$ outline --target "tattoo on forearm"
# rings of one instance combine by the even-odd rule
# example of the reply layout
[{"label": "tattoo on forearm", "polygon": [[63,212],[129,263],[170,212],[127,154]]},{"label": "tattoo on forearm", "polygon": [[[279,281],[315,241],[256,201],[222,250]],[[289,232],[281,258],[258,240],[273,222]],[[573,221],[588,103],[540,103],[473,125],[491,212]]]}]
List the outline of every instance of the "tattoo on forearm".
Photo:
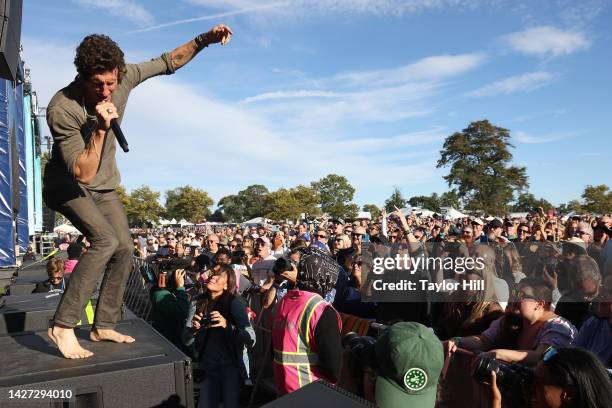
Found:
[{"label": "tattoo on forearm", "polygon": [[196,45],[194,40],[193,40],[177,48],[171,52],[171,61],[173,66],[175,70],[182,67],[190,61],[200,50]]}]

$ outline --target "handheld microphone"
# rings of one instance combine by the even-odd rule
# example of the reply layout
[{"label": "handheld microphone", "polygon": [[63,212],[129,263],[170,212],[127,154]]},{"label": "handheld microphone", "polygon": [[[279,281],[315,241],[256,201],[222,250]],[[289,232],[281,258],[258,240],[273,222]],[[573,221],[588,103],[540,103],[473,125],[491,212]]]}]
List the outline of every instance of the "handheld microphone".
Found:
[{"label": "handheld microphone", "polygon": [[116,139],[119,144],[125,153],[129,152],[129,147],[124,135],[116,118],[112,118],[110,123],[113,131],[116,137]]}]

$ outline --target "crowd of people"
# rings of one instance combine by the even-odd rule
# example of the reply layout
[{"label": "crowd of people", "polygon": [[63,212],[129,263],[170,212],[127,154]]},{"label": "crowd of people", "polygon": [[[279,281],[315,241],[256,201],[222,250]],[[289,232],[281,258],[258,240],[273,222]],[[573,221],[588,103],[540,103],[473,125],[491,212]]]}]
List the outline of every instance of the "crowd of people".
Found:
[{"label": "crowd of people", "polygon": [[[453,386],[446,376],[457,352],[472,354],[475,361],[496,361],[496,367],[524,366],[534,387],[526,400],[545,407],[612,407],[612,391],[609,370],[612,365],[612,279],[612,218],[608,215],[563,218],[537,210],[521,219],[424,217],[398,210],[375,219],[345,220],[326,218],[294,225],[210,225],[203,227],[133,230],[134,255],[155,266],[151,292],[153,326],[198,363],[202,376],[199,407],[237,406],[241,388],[254,380],[252,347],[256,341],[271,341],[268,363],[273,364],[277,396],[293,392],[318,379],[324,379],[384,407],[407,406],[430,407],[443,402],[444,388]],[[469,258],[483,260],[484,267],[463,272],[445,268],[418,271],[417,276],[433,282],[483,281],[482,290],[447,290],[417,299],[397,299],[391,302],[371,300],[372,256],[394,257],[406,253],[412,257]],[[510,406],[499,369],[484,378],[493,406]],[[271,330],[271,337],[255,335],[261,327]]]}]

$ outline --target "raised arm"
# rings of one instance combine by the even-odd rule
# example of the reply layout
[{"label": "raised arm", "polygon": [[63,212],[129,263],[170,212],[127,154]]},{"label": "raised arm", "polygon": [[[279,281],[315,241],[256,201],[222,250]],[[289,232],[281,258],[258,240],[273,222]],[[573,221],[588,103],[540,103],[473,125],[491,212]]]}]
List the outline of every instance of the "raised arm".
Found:
[{"label": "raised arm", "polygon": [[174,69],[177,70],[185,65],[190,61],[203,49],[212,44],[219,43],[223,45],[229,43],[232,34],[233,34],[229,27],[221,24],[214,27],[209,31],[198,36],[170,52],[172,64]]}]

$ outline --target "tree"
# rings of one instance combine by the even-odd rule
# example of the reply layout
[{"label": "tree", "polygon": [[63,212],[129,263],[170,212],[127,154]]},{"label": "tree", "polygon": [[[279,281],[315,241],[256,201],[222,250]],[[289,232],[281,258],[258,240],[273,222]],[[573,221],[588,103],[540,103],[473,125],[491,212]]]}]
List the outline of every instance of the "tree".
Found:
[{"label": "tree", "polygon": [[581,203],[577,200],[571,200],[567,203],[565,203],[558,206],[558,212],[561,214],[567,214],[571,212],[574,212],[579,213],[583,211],[583,208]]},{"label": "tree", "polygon": [[454,191],[447,191],[441,195],[439,202],[440,202],[440,207],[449,207],[460,208],[461,206],[461,200],[458,194]]},{"label": "tree", "polygon": [[372,204],[366,204],[362,207],[362,211],[370,213],[373,220],[378,218],[380,216],[381,212],[381,211],[376,205]]},{"label": "tree", "polygon": [[513,157],[509,148],[514,146],[509,142],[510,134],[508,130],[491,124],[485,120],[470,123],[468,127],[447,137],[441,152],[441,156],[437,163],[438,168],[450,166],[450,173],[443,177],[450,187],[453,186],[459,197],[465,202],[468,209],[479,210],[495,215],[501,215],[505,214],[509,202],[513,200],[515,192],[520,192],[528,187],[528,180],[525,167],[511,166],[510,162]]},{"label": "tree", "polygon": [[126,208],[126,212],[130,226],[140,226],[148,223],[152,221],[158,221],[160,217],[164,212],[164,208],[159,204],[158,200],[160,196],[159,192],[152,191],[148,186],[144,185],[139,188],[132,191],[129,197],[129,204]]},{"label": "tree", "polygon": [[553,209],[554,207],[551,203],[546,200],[542,198],[536,199],[534,195],[530,193],[523,193],[518,196],[515,204],[513,205],[512,210],[518,212],[527,212],[531,211],[535,208],[541,207],[545,212],[550,209]]},{"label": "tree", "polygon": [[223,216],[225,220],[231,220],[237,222],[242,222],[246,220],[244,213],[244,209],[240,202],[239,196],[235,195],[229,195],[221,198],[218,204],[218,211],[222,212]]},{"label": "tree", "polygon": [[274,192],[268,194],[266,198],[265,211],[265,217],[276,220],[297,219],[303,213],[309,216],[316,216],[321,214],[321,210],[318,206],[319,198],[318,193],[312,188],[299,184],[296,188],[288,189],[282,188]]},{"label": "tree", "polygon": [[437,193],[432,193],[431,196],[417,196],[411,197],[408,201],[409,204],[414,207],[418,207],[429,210],[437,212],[441,211],[440,210],[440,198]]},{"label": "tree", "polygon": [[190,222],[197,222],[202,220],[211,215],[210,207],[214,203],[205,191],[188,186],[185,186],[166,191],[166,213],[168,218],[174,218],[177,220],[184,219]]},{"label": "tree", "polygon": [[246,189],[240,191],[235,195],[230,195],[222,198],[219,202],[219,206],[226,218],[237,222],[241,222],[264,215],[265,198],[269,192],[265,186],[257,184],[248,186]]},{"label": "tree", "polygon": [[325,213],[337,218],[353,218],[357,215],[358,205],[351,203],[355,192],[355,187],[351,186],[345,177],[334,174],[330,174],[325,177],[315,182],[311,182],[311,187],[318,192],[320,199],[321,210]]},{"label": "tree", "polygon": [[395,211],[395,207],[402,209],[406,206],[406,201],[403,197],[401,192],[398,187],[394,187],[394,189],[391,195],[385,202],[385,209],[389,212]]},{"label": "tree", "polygon": [[583,208],[585,210],[592,213],[603,214],[609,213],[612,209],[612,192],[606,184],[596,186],[588,185],[584,190],[582,197],[584,201]]}]

